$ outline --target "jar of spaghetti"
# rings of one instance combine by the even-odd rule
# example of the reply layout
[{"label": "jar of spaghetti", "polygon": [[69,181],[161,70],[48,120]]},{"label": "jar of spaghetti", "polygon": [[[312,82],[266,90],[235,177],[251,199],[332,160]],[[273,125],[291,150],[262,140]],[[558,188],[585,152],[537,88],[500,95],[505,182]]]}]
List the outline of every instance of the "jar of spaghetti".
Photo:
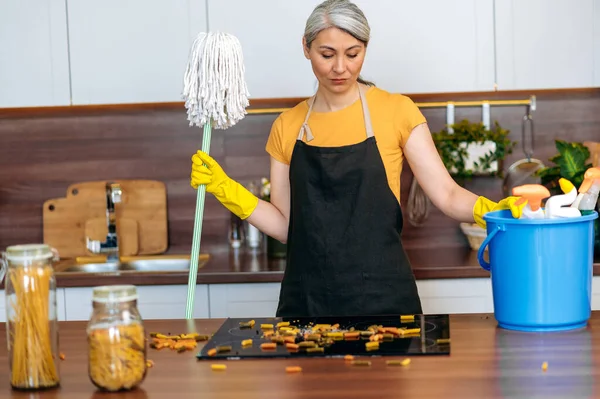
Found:
[{"label": "jar of spaghetti", "polygon": [[55,251],[47,245],[39,244],[9,246],[2,255],[2,271],[0,277],[6,269],[5,287],[6,307],[6,320],[10,384],[14,389],[35,390],[57,387],[60,383],[56,291],[56,283],[53,267],[53,263],[58,257]]},{"label": "jar of spaghetti", "polygon": [[145,332],[142,319],[137,307],[137,291],[135,286],[131,285],[100,286],[93,289],[93,311],[87,328],[88,344],[88,373],[93,384],[101,390],[114,392],[133,389],[143,382],[146,374],[146,349]]}]

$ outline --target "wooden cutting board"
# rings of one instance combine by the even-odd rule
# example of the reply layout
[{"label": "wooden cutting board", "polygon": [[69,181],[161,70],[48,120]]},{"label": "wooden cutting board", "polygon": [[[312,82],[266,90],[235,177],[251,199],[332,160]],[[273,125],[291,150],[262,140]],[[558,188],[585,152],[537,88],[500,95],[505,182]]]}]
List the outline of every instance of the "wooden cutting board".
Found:
[{"label": "wooden cutting board", "polygon": [[[106,211],[107,202],[105,185],[108,181],[94,181],[74,184],[68,187],[66,197],[47,200],[43,206],[43,227],[44,243],[56,248],[61,258],[71,258],[94,255],[86,249],[86,236],[91,239],[104,241],[107,232]],[[168,249],[167,204],[166,188],[163,182],[150,180],[117,180],[109,182],[120,184],[122,190],[121,203],[114,204],[117,221],[117,232],[121,256],[150,255],[163,253]]]}]

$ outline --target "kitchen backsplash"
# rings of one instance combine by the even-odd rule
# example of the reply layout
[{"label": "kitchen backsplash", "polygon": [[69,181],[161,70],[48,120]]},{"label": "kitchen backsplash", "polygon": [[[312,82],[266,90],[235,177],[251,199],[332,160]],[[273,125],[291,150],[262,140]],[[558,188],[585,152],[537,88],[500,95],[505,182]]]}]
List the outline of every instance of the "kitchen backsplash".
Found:
[{"label": "kitchen backsplash", "polygon": [[[183,105],[134,105],[106,107],[18,110],[0,109],[0,248],[17,243],[42,242],[42,203],[48,199],[64,197],[67,186],[77,182],[113,179],[148,179],[164,181],[167,186],[169,253],[188,253],[191,245],[196,195],[189,182],[191,156],[201,144],[201,129],[189,127]],[[537,95],[537,109],[533,115],[535,126],[535,157],[545,162],[555,153],[554,139],[573,141],[600,140],[600,88],[559,91],[409,95],[416,102],[476,99],[526,99],[533,94]],[[275,114],[249,115],[232,129],[213,131],[211,155],[220,162],[229,175],[244,184],[269,175],[269,158],[264,148]],[[429,217],[423,226],[416,228],[405,222],[404,242],[407,247],[426,247],[434,244],[449,247],[469,245],[456,223],[432,207]],[[207,195],[202,242],[206,246],[227,241],[229,214],[212,196]],[[526,110],[524,106],[491,108],[491,119],[512,132],[509,138],[519,142],[505,162],[505,169],[514,161],[523,157],[521,146],[521,123]],[[497,200],[502,197],[501,179],[478,178],[466,184],[476,192]],[[433,132],[442,129],[446,120],[446,109],[422,109]],[[457,108],[455,120],[481,121],[481,108]],[[404,210],[412,178],[410,168],[405,164],[402,180],[402,203]],[[289,106],[298,100],[287,100],[262,102],[261,106]]]}]

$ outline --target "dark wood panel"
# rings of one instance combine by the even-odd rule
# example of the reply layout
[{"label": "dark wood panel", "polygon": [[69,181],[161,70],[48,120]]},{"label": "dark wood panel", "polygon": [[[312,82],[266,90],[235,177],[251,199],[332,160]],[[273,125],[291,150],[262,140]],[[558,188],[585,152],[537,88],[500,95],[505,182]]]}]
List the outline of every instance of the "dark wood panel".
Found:
[{"label": "dark wood panel", "polygon": [[[171,103],[34,109],[0,109],[0,247],[27,242],[42,241],[42,204],[46,199],[64,196],[67,186],[78,181],[105,179],[157,179],[167,183],[168,199],[170,253],[186,253],[190,250],[195,206],[195,192],[189,185],[190,157],[201,144],[201,129],[189,126],[183,104]],[[483,99],[527,99],[531,93],[538,96],[537,110],[534,114],[536,137],[535,156],[545,161],[554,154],[553,139],[578,140],[600,140],[600,89],[579,90],[437,94],[418,94],[409,96],[417,102]],[[231,176],[244,184],[269,174],[269,160],[264,148],[275,114],[252,114],[231,129],[214,131],[211,152]],[[432,208],[429,220],[418,229],[405,222],[404,241],[407,248],[417,249],[440,245],[461,250],[468,245],[456,222]],[[207,195],[203,243],[222,243],[226,241],[229,213],[213,198]],[[521,142],[521,120],[526,107],[492,107],[492,118],[511,130],[511,138]],[[496,200],[502,197],[500,180],[480,178],[467,183],[467,188]],[[445,109],[423,109],[432,130],[437,131],[445,125]],[[252,101],[255,108],[290,106],[302,99],[268,99]],[[480,120],[480,110],[476,108],[456,108],[456,120],[468,118],[474,121]],[[412,176],[407,164],[402,176],[402,204],[406,203]],[[522,156],[520,145],[507,160],[505,167]]]}]

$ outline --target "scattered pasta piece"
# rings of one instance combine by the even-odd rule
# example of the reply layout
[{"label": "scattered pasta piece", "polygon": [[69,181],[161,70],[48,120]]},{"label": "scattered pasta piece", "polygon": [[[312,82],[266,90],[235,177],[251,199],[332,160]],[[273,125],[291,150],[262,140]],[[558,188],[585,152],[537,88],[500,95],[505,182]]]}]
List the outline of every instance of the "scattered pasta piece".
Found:
[{"label": "scattered pasta piece", "polygon": [[379,342],[367,342],[365,345],[367,351],[378,350],[379,348]]},{"label": "scattered pasta piece", "polygon": [[345,355],[344,360],[349,361],[350,361],[354,360],[354,356],[350,355]]},{"label": "scattered pasta piece", "polygon": [[402,315],[400,318],[401,322],[414,322],[415,315]]},{"label": "scattered pasta piece", "polygon": [[409,365],[410,363],[410,359],[408,358],[401,360],[389,360],[385,363],[389,366],[401,366],[405,367]]},{"label": "scattered pasta piece", "polygon": [[350,363],[354,366],[371,366],[371,361],[365,360],[354,360]]},{"label": "scattered pasta piece", "polygon": [[286,372],[289,373],[297,373],[302,371],[302,368],[298,366],[290,366],[286,367]]},{"label": "scattered pasta piece", "polygon": [[253,343],[252,339],[246,339],[241,342],[242,347],[245,347],[252,346]]},{"label": "scattered pasta piece", "polygon": [[217,346],[216,349],[218,353],[227,352],[228,352],[232,350],[232,346],[228,345],[223,345],[225,346]]},{"label": "scattered pasta piece", "polygon": [[278,323],[277,324],[277,328],[283,327],[287,327],[291,324],[288,322],[280,322]]},{"label": "scattered pasta piece", "polygon": [[273,329],[273,324],[261,324],[261,329]]},{"label": "scattered pasta piece", "polygon": [[226,370],[227,366],[224,364],[212,364],[211,367],[212,370],[217,371],[222,371]]},{"label": "scattered pasta piece", "polygon": [[544,372],[547,371],[548,367],[548,363],[547,362],[543,362],[542,367],[542,369]]},{"label": "scattered pasta piece", "polygon": [[264,343],[260,346],[262,350],[274,350],[277,348],[277,344],[275,343]]},{"label": "scattered pasta piece", "polygon": [[215,356],[217,354],[217,350],[215,348],[211,348],[213,349],[208,350],[207,355],[210,356]]},{"label": "scattered pasta piece", "polygon": [[449,344],[450,342],[450,338],[439,338],[441,339],[437,339],[436,342],[438,344]]},{"label": "scattered pasta piece", "polygon": [[152,368],[154,366],[154,362],[151,360],[147,360],[146,363],[147,368]]},{"label": "scattered pasta piece", "polygon": [[61,360],[65,360],[66,357],[65,357],[64,353],[61,352],[59,355],[59,357]]}]

